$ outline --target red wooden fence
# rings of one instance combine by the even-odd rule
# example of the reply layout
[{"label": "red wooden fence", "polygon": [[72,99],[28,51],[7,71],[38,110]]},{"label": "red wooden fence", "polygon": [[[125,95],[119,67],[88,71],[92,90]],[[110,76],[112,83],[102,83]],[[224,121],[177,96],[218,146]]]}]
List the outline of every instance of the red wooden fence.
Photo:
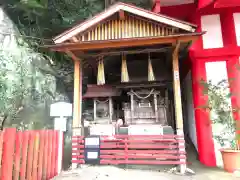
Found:
[{"label": "red wooden fence", "polygon": [[[151,135],[147,136],[121,135],[117,135],[112,137],[101,136],[100,153],[100,164],[146,164],[150,165],[163,164],[171,164],[173,165],[186,164],[186,156],[184,144],[184,140],[183,136],[173,135]],[[84,164],[84,137],[80,136],[73,136],[72,143],[72,162],[77,163]]]},{"label": "red wooden fence", "polygon": [[57,175],[58,169],[58,159],[57,155],[58,149],[59,132],[54,130],[25,131],[18,131],[14,128],[7,128],[0,132],[0,179],[3,180],[48,180],[53,177]]}]

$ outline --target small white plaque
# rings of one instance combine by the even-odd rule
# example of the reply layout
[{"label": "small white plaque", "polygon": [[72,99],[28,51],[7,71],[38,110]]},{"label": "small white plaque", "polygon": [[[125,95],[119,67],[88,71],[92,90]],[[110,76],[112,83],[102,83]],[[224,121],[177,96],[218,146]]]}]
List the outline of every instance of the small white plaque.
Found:
[{"label": "small white plaque", "polygon": [[162,126],[156,125],[148,125],[150,126],[144,125],[130,125],[129,128],[129,135],[161,135],[163,134],[163,130]]},{"label": "small white plaque", "polygon": [[88,146],[95,145],[93,146],[98,146],[100,144],[99,139],[99,138],[92,137],[90,138],[85,138],[85,145]]},{"label": "small white plaque", "polygon": [[87,152],[87,158],[90,159],[97,159],[98,157],[98,152]]},{"label": "small white plaque", "polygon": [[174,78],[175,80],[179,80],[179,72],[178,71],[174,71]]},{"label": "small white plaque", "polygon": [[68,117],[72,116],[72,105],[71,103],[61,102],[56,102],[58,103],[51,104],[50,109],[50,116],[53,117]]}]

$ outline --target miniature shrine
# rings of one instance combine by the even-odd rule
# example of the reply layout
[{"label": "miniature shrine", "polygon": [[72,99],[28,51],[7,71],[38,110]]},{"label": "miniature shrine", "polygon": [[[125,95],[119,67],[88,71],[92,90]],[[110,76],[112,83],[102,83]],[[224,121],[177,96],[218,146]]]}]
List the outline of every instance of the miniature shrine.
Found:
[{"label": "miniature shrine", "polygon": [[[63,52],[71,56],[74,62],[74,96],[73,109],[74,113],[73,122],[73,134],[92,135],[107,135],[109,136],[117,134],[136,135],[157,135],[176,134],[182,136],[184,135],[180,81],[181,79],[180,72],[184,70],[184,60],[191,44],[202,36],[203,32],[196,32],[197,26],[193,24],[164,15],[139,8],[135,6],[123,3],[116,3],[101,13],[77,25],[54,38],[54,45],[48,45],[47,47],[54,51]],[[83,77],[88,78],[88,86],[86,94],[82,94],[82,83]],[[82,108],[83,100],[89,106]],[[83,64],[87,64],[87,68],[83,68]]]}]

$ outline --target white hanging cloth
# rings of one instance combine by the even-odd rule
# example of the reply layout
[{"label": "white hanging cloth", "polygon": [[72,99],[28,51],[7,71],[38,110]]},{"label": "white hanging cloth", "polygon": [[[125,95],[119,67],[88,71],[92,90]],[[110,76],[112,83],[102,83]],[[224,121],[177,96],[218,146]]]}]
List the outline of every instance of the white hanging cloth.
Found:
[{"label": "white hanging cloth", "polygon": [[151,60],[150,56],[150,52],[148,55],[148,81],[155,81],[156,80],[155,77],[153,69]]},{"label": "white hanging cloth", "polygon": [[127,66],[126,55],[122,55],[122,59],[121,74],[121,82],[129,82],[129,77],[128,70]]},{"label": "white hanging cloth", "polygon": [[102,56],[99,60],[98,64],[98,68],[97,81],[97,85],[104,85],[105,83],[105,79],[104,64],[104,60]]}]

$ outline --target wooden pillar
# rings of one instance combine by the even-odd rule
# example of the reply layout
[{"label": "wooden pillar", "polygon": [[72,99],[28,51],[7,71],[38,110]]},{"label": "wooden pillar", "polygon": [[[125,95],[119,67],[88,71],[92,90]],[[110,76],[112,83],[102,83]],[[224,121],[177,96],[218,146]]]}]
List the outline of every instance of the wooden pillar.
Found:
[{"label": "wooden pillar", "polygon": [[78,58],[75,54],[70,51],[66,51],[67,54],[73,59],[74,63],[74,94],[73,111],[73,119],[72,126],[73,130],[75,128],[79,129],[81,126],[81,134],[84,135],[84,124],[82,120],[82,68],[81,59]]},{"label": "wooden pillar", "polygon": [[73,128],[77,128],[80,127],[81,119],[80,114],[81,116],[80,111],[80,95],[81,97],[80,92],[80,61],[78,60],[74,60],[74,95],[73,110],[74,114],[73,115],[73,119],[72,126]]},{"label": "wooden pillar", "polygon": [[156,123],[160,122],[159,121],[158,116],[158,107],[156,106],[158,106],[157,102],[158,104],[157,99],[157,95],[155,92],[154,97],[154,107],[155,113]]},{"label": "wooden pillar", "polygon": [[130,94],[131,104],[131,119],[130,123],[132,124],[134,120],[134,97],[133,93]]},{"label": "wooden pillar", "polygon": [[97,101],[95,97],[93,101],[94,103],[94,123],[96,121],[97,117],[96,113],[97,111],[97,103],[96,105]]},{"label": "wooden pillar", "polygon": [[110,115],[109,120],[109,124],[112,124],[113,112],[113,106],[112,97],[109,97],[109,117]]},{"label": "wooden pillar", "polygon": [[179,61],[178,56],[179,48],[180,44],[178,43],[175,48],[173,54],[173,73],[173,81],[174,99],[175,110],[176,128],[179,129],[183,129],[183,120],[182,111],[181,94],[180,83],[179,66]]},{"label": "wooden pillar", "polygon": [[[82,121],[81,122],[82,110],[82,73],[81,60],[72,53],[73,52],[68,51],[66,52],[74,61],[74,93],[73,108],[73,112],[72,131],[72,136],[77,136],[84,135],[84,125]],[[72,167],[73,169],[77,168],[77,163],[72,163]],[[72,155],[76,155],[76,153],[72,153]],[[76,158],[72,158],[72,160],[76,160]],[[76,148],[71,149],[74,150],[76,150]]]},{"label": "wooden pillar", "polygon": [[[173,83],[174,97],[175,113],[176,125],[177,135],[180,136],[182,136],[178,139],[184,140],[183,121],[182,109],[181,96],[180,80],[179,69],[179,57],[178,55],[179,51],[180,43],[178,42],[175,47],[172,57],[173,63],[172,61],[173,71]],[[186,172],[186,160],[184,159],[179,160],[184,164],[182,164],[180,166],[180,173],[183,174]],[[181,141],[181,144],[179,141],[179,151],[184,152],[185,150],[185,145],[184,141]]]}]

